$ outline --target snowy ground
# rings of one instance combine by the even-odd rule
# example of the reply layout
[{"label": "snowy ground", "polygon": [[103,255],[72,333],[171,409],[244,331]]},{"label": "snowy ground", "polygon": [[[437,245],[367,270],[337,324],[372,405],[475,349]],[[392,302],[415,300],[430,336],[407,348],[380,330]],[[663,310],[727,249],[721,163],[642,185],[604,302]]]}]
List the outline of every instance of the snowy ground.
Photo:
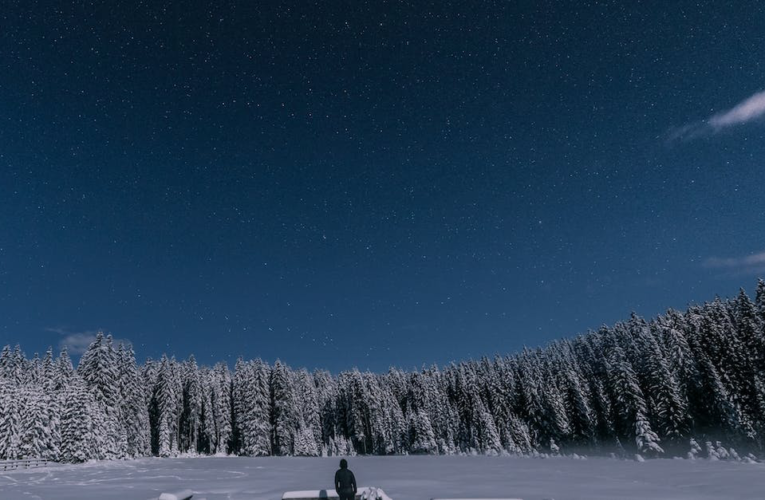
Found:
[{"label": "snowy ground", "polygon": [[[393,500],[459,497],[518,497],[528,500],[556,499],[609,500],[668,499],[707,500],[760,499],[765,497],[765,464],[675,460],[650,460],[643,463],[606,459],[576,460],[565,458],[456,457],[350,457],[349,462],[361,486],[381,487]],[[162,491],[187,488],[210,500],[278,500],[284,491],[330,488],[338,459],[209,457],[204,458],[154,459],[61,466],[0,473],[0,500],[54,499],[59,500],[156,499]]]}]

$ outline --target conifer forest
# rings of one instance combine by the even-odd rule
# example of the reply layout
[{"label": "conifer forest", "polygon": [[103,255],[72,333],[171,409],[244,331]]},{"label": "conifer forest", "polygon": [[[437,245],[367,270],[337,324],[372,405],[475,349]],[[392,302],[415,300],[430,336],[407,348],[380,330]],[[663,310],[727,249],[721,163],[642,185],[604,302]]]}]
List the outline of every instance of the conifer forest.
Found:
[{"label": "conifer forest", "polygon": [[765,282],[759,280],[754,300],[742,290],[736,297],[690,306],[684,313],[673,309],[649,321],[633,314],[628,320],[573,338],[513,354],[409,371],[393,368],[381,374],[353,370],[336,374],[291,368],[282,363],[239,359],[234,365],[199,366],[193,356],[181,361],[167,356],[138,365],[131,346],[113,344],[111,337],[99,334],[74,368],[67,351],[26,358],[20,347],[5,346],[0,357],[0,459],[41,458],[63,462],[188,454],[232,454],[248,456],[307,456],[373,454],[459,454],[612,453],[638,457],[715,456],[738,452],[760,454],[765,446]]}]

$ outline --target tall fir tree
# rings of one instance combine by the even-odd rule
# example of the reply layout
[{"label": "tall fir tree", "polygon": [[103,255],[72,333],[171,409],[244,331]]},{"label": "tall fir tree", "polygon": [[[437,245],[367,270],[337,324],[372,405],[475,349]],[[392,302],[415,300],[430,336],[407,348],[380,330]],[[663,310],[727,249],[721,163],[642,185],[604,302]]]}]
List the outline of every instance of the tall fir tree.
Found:
[{"label": "tall fir tree", "polygon": [[16,383],[12,379],[0,378],[0,459],[10,460],[20,458],[21,454],[21,442],[24,431],[22,427],[22,415],[20,405],[20,400]]},{"label": "tall fir tree", "polygon": [[94,431],[93,418],[95,402],[87,388],[85,382],[78,376],[74,376],[64,390],[64,404],[61,417],[61,444],[60,455],[61,461],[74,463],[83,462],[96,457],[98,450],[93,449],[94,440],[93,435]]},{"label": "tall fir tree", "polygon": [[124,346],[120,344],[117,354],[118,362],[120,405],[120,423],[125,432],[127,443],[127,455],[131,457],[147,456],[150,452],[150,430],[149,411],[146,399],[146,389],[144,385],[144,380],[140,373],[136,364],[134,351],[131,345]]}]

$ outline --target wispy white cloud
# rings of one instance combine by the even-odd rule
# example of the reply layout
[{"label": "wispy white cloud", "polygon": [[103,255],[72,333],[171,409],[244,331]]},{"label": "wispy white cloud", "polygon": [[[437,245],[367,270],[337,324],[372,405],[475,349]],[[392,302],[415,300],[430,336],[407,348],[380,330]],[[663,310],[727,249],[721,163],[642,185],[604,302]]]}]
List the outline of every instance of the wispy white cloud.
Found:
[{"label": "wispy white cloud", "polygon": [[707,120],[707,123],[713,128],[717,130],[732,126],[744,124],[757,119],[765,115],[765,91],[761,91],[749,97],[732,108],[728,110],[714,115]]},{"label": "wispy white cloud", "polygon": [[46,331],[56,333],[63,335],[66,335],[67,333],[66,329],[59,327],[48,327],[43,329]]},{"label": "wispy white cloud", "polygon": [[[59,342],[59,349],[66,347],[69,354],[77,356],[82,354],[87,350],[91,343],[95,341],[99,330],[89,330],[74,332],[65,328],[57,327],[44,328],[47,331],[61,334],[62,338]],[[131,342],[127,339],[113,339],[115,346],[122,342],[126,344]]]},{"label": "wispy white cloud", "polygon": [[703,264],[706,268],[722,270],[738,274],[753,274],[765,272],[765,251],[742,257],[726,258],[720,258],[714,257],[706,259]]},{"label": "wispy white cloud", "polygon": [[730,109],[717,113],[704,120],[690,123],[680,127],[676,127],[671,129],[668,134],[670,140],[688,140],[707,135],[714,134],[726,129],[736,126],[745,124],[759,119],[765,117],[765,91],[760,91],[745,99]]}]

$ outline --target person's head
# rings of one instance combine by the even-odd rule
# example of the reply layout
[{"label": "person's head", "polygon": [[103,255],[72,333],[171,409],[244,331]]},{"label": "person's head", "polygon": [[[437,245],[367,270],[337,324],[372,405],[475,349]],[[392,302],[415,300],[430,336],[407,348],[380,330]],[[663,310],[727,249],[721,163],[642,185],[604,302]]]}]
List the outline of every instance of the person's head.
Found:
[{"label": "person's head", "polygon": [[348,468],[348,464],[346,459],[341,459],[340,464],[340,468],[342,469],[346,469]]}]

